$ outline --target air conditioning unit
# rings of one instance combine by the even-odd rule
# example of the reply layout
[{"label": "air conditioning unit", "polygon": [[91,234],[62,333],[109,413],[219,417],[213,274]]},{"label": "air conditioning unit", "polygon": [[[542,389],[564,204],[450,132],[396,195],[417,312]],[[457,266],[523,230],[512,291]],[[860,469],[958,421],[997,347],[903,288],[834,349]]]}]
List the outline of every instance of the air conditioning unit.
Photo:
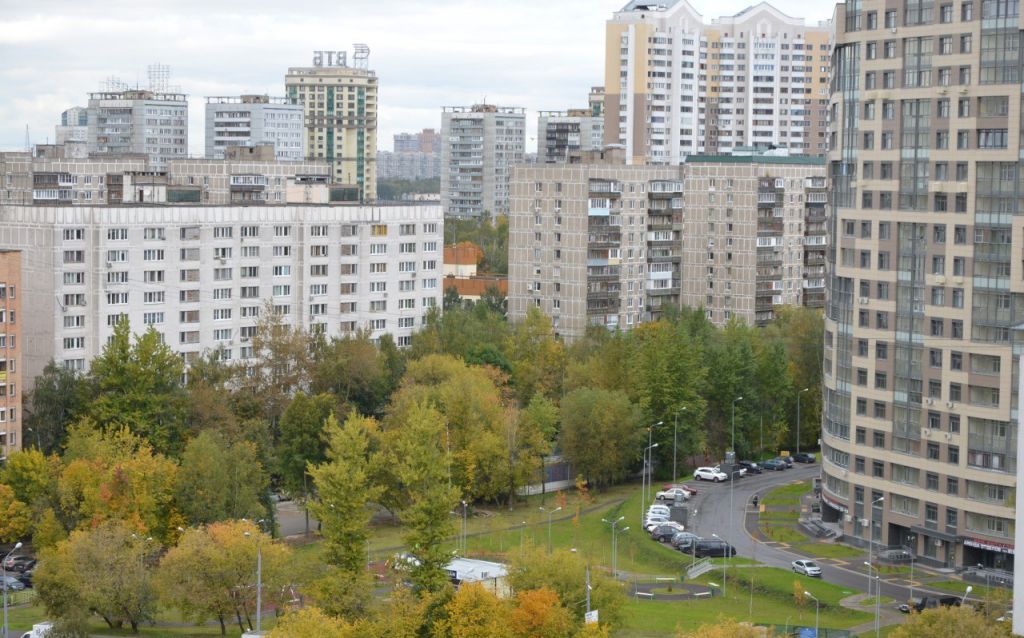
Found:
[{"label": "air conditioning unit", "polygon": [[950,401],[946,403],[946,407],[949,408],[953,408],[955,404],[953,404],[955,403]]},{"label": "air conditioning unit", "polygon": [[869,302],[869,298],[867,297],[860,297],[859,299],[859,303],[862,304],[866,304]]},{"label": "air conditioning unit", "polygon": [[968,93],[968,89],[966,88],[962,88],[958,90],[961,95],[964,95]]},{"label": "air conditioning unit", "polygon": [[941,95],[946,95],[947,93],[947,89],[943,88],[939,88],[938,93]]},{"label": "air conditioning unit", "polygon": [[928,398],[927,400],[926,398],[926,404],[929,405],[933,405],[934,401],[932,398]]},{"label": "air conditioning unit", "polygon": [[893,26],[895,27],[891,27],[891,33],[895,34],[897,31],[897,27]]},{"label": "air conditioning unit", "polygon": [[922,430],[922,435],[925,437],[930,437],[931,431],[930,429],[925,428],[923,429]]},{"label": "air conditioning unit", "polygon": [[111,268],[112,266],[112,262],[108,261],[106,261],[105,264],[107,268]]},{"label": "air conditioning unit", "polygon": [[251,339],[247,336],[244,336],[240,337],[240,342],[243,343],[248,343],[250,340]]}]

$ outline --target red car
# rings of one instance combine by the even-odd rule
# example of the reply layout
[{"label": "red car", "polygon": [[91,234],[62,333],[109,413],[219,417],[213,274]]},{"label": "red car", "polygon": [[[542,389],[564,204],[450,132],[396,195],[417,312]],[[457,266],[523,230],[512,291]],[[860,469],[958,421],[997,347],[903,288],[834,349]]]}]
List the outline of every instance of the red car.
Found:
[{"label": "red car", "polygon": [[671,483],[663,485],[663,490],[666,491],[677,487],[683,489],[687,491],[691,497],[697,494],[698,490],[690,485],[680,484],[674,484]]}]

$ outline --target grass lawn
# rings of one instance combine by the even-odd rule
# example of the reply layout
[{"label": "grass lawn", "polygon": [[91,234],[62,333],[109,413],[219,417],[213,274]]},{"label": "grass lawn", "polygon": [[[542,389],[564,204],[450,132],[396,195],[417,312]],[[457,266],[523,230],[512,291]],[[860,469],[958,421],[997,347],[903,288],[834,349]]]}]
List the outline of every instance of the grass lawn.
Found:
[{"label": "grass lawn", "polygon": [[[624,626],[614,635],[629,638],[651,638],[672,636],[677,629],[692,630],[705,623],[712,623],[723,617],[758,623],[785,625],[813,625],[815,612],[813,601],[806,601],[801,609],[794,602],[793,594],[797,581],[801,591],[808,590],[821,600],[821,623],[822,627],[847,628],[872,619],[872,614],[845,609],[838,605],[838,601],[849,594],[843,588],[813,579],[792,574],[784,570],[772,568],[749,568],[730,571],[726,585],[727,596],[703,600],[664,602],[656,600],[632,600],[625,609]],[[721,572],[712,572],[701,577],[699,581],[721,584]],[[754,591],[751,599],[748,577],[753,576]]]},{"label": "grass lawn", "polygon": [[800,543],[807,541],[807,536],[794,529],[793,527],[782,525],[771,525],[770,523],[760,525],[760,531],[766,536],[777,542],[790,543]]},{"label": "grass lawn", "polygon": [[[219,625],[213,624],[198,627],[189,625],[176,611],[163,611],[158,614],[157,622],[180,624],[184,626],[162,627],[141,626],[138,634],[132,634],[129,628],[118,630],[111,629],[98,618],[90,625],[91,633],[115,636],[129,636],[134,635],[152,638],[221,636]],[[31,630],[32,625],[49,619],[42,606],[20,606],[9,609],[9,622],[12,637]],[[227,626],[227,637],[236,638],[242,634],[236,624]],[[262,625],[264,629],[271,629],[275,623],[274,617],[264,616]]]},{"label": "grass lawn", "polygon": [[811,490],[811,481],[807,480],[796,483],[790,483],[774,489],[768,492],[760,502],[766,505],[790,505],[795,506],[799,505],[800,498]]},{"label": "grass lawn", "polygon": [[836,543],[811,542],[797,544],[795,548],[808,553],[817,558],[834,558],[838,559],[851,558],[856,558],[864,555],[864,551],[859,549]]},{"label": "grass lawn", "polygon": [[968,585],[972,587],[971,598],[982,599],[990,596],[994,598],[1001,596],[1006,596],[1012,590],[995,587],[990,588],[982,585],[955,580],[946,580],[948,581],[927,582],[923,584],[927,587],[950,592],[959,595],[963,595]]}]

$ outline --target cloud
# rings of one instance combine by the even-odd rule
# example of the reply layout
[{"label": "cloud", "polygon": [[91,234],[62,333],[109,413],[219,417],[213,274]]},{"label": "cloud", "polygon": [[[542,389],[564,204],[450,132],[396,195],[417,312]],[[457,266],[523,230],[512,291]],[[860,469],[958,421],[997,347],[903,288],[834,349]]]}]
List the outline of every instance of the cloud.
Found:
[{"label": "cloud", "polygon": [[[87,103],[87,93],[99,90],[104,79],[114,76],[133,85],[147,86],[146,66],[158,62],[172,66],[171,83],[190,95],[190,152],[203,152],[203,96],[248,93],[284,94],[284,76],[288,67],[309,65],[314,49],[350,50],[353,42],[367,43],[371,47],[370,65],[380,77],[379,147],[390,150],[393,133],[440,126],[440,107],[482,101],[527,108],[528,135],[534,135],[536,111],[585,106],[589,87],[603,83],[604,24],[625,0],[519,0],[515,2],[452,0],[343,0],[328,3],[321,0],[247,0],[173,0],[154,10],[133,0],[32,0],[0,0],[0,60],[0,149],[22,148],[26,123],[36,144],[52,138],[62,110]],[[691,2],[707,16],[734,13],[750,3],[734,0]],[[796,0],[781,0],[774,4],[784,11],[797,16],[808,7]],[[827,19],[832,11],[823,3],[809,19]]]}]

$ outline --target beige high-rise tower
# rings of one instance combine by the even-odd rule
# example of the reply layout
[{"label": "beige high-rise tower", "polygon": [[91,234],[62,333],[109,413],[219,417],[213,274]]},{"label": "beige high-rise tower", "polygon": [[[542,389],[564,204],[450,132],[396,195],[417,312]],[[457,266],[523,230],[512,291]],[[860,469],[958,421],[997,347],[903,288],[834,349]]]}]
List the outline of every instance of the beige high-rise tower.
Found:
[{"label": "beige high-rise tower", "polygon": [[822,430],[823,515],[842,523],[848,539],[909,548],[921,561],[940,566],[1012,569],[1018,432],[1017,364],[1024,337],[1024,175],[1021,170],[1021,19],[1017,0],[863,1],[838,4],[830,108],[831,235],[824,349],[824,401]]},{"label": "beige high-rise tower", "polygon": [[825,146],[831,23],[812,23],[786,15],[764,1],[736,14],[707,21],[685,0],[665,0],[655,3],[642,0],[631,0],[606,23],[604,143],[625,145],[629,162],[679,164],[688,155],[730,153],[735,147],[787,148],[791,154],[824,155]]},{"label": "beige high-rise tower", "polygon": [[327,160],[332,166],[336,186],[344,191],[344,199],[364,203],[376,201],[376,150],[378,103],[378,80],[374,72],[366,67],[369,50],[365,45],[356,45],[351,67],[346,51],[314,51],[312,67],[290,67],[285,80],[288,100],[305,105],[305,158]]}]

